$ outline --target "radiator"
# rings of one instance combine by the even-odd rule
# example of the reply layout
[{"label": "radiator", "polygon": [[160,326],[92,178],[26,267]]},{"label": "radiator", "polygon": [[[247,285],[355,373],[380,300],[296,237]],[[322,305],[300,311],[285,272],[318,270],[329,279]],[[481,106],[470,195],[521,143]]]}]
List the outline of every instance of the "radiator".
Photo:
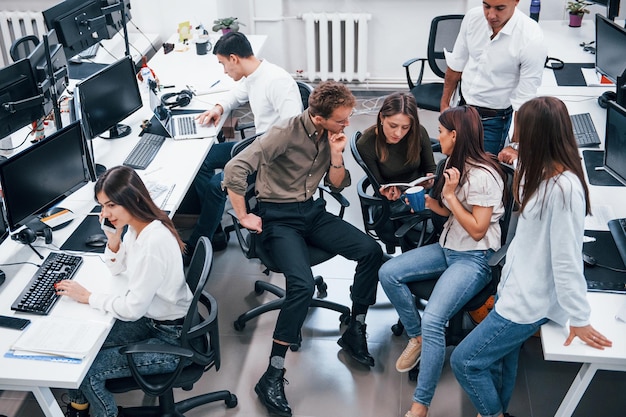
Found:
[{"label": "radiator", "polygon": [[307,65],[307,76],[310,81],[331,79],[336,80],[355,81],[364,82],[368,76],[367,69],[368,35],[368,25],[371,15],[363,13],[306,13],[302,15],[305,25]]},{"label": "radiator", "polygon": [[44,34],[47,33],[42,13],[31,11],[0,11],[0,67],[4,67],[12,62],[9,52],[11,45],[15,40],[27,35],[34,35],[41,39]]}]

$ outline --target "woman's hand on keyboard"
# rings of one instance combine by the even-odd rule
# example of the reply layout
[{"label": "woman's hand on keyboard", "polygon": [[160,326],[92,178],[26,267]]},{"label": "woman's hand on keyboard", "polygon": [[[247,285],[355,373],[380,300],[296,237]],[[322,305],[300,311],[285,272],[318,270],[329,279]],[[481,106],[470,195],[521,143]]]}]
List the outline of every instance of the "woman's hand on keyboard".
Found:
[{"label": "woman's hand on keyboard", "polygon": [[54,285],[57,295],[67,296],[81,303],[88,304],[91,292],[86,289],[80,284],[72,280],[62,280]]}]

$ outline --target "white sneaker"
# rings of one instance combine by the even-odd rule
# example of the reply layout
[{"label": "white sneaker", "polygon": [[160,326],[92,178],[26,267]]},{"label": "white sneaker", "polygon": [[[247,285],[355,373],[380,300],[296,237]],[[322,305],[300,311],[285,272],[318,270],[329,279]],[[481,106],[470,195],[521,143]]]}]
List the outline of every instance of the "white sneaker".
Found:
[{"label": "white sneaker", "polygon": [[410,339],[406,347],[398,359],[396,363],[396,367],[397,371],[402,372],[407,372],[414,368],[418,364],[420,360],[421,354],[421,342],[415,337]]}]

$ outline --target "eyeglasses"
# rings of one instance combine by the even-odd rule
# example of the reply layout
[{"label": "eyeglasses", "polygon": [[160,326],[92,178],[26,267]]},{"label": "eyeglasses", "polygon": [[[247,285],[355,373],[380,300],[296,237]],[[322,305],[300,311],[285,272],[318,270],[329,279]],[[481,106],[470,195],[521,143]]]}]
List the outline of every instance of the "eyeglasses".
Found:
[{"label": "eyeglasses", "polygon": [[347,126],[349,122],[349,119],[355,114],[355,110],[353,108],[352,110],[348,117],[344,119],[339,121],[330,119],[331,118],[327,118],[327,120],[330,120],[336,123],[341,126]]}]

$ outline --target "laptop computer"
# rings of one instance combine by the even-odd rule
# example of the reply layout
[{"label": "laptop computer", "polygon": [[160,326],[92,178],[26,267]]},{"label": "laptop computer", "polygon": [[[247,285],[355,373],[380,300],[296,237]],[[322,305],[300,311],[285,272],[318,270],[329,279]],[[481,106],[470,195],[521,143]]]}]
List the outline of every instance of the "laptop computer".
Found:
[{"label": "laptop computer", "polygon": [[175,140],[192,139],[196,139],[214,137],[218,134],[215,125],[200,125],[195,119],[196,114],[172,114],[172,110],[162,104],[161,101],[154,90],[150,89],[150,105],[156,118],[167,132],[171,138]]}]

